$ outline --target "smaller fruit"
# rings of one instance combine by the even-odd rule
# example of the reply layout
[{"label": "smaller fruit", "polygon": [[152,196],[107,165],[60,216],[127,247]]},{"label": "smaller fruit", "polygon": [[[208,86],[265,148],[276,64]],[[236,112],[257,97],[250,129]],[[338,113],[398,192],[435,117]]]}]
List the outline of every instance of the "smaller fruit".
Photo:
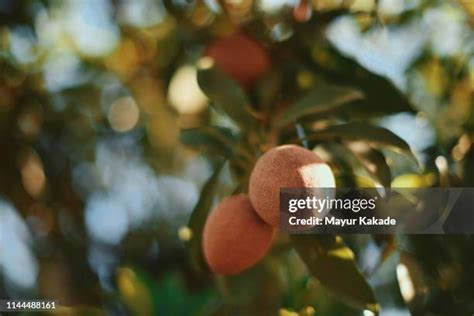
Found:
[{"label": "smaller fruit", "polygon": [[210,44],[206,52],[206,56],[211,57],[214,61],[219,69],[228,76],[239,83],[245,88],[249,88],[266,72],[270,69],[271,65],[269,54],[261,45],[242,33],[236,32],[230,36],[216,41]]},{"label": "smaller fruit", "polygon": [[304,22],[308,21],[311,17],[312,13],[312,8],[310,3],[308,3],[308,0],[301,0],[299,4],[293,8],[293,15],[294,19],[298,22]]},{"label": "smaller fruit", "polygon": [[213,272],[226,275],[230,275],[238,273],[256,264],[266,253],[270,247],[273,233],[273,229],[259,218],[252,206],[248,197],[243,194],[228,197],[223,200],[209,216],[205,225],[203,233],[203,248],[205,258],[210,268]]}]

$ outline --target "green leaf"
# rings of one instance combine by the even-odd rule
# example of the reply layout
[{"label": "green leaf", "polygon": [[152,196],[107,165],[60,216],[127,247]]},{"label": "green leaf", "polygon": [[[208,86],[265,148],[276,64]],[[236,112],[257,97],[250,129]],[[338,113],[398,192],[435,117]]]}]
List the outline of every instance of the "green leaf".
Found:
[{"label": "green leaf", "polygon": [[172,270],[161,275],[159,279],[154,281],[154,290],[153,295],[154,301],[157,307],[155,313],[152,315],[205,315],[210,314],[210,306],[209,302],[215,299],[214,289],[210,288],[203,288],[198,291],[193,291],[189,290],[184,279],[181,271],[177,270]]},{"label": "green leaf", "polygon": [[336,298],[353,307],[365,310],[370,310],[376,313],[380,309],[373,292],[366,280],[355,264],[353,252],[343,242],[340,238],[330,235],[291,235],[292,242],[296,250],[313,276]]},{"label": "green leaf", "polygon": [[202,127],[186,129],[182,130],[180,138],[182,143],[194,147],[204,148],[214,153],[216,153],[226,158],[231,158],[233,155],[237,140],[237,136],[230,129],[222,127],[212,126],[204,126]]},{"label": "green leaf", "polygon": [[277,124],[279,126],[290,124],[305,116],[310,115],[318,114],[330,111],[352,101],[358,100],[363,98],[363,94],[358,90],[350,88],[326,84],[322,84],[313,89],[305,95],[292,104],[282,114]]},{"label": "green leaf", "polygon": [[421,174],[417,174],[409,173],[400,175],[393,179],[392,183],[392,187],[397,188],[424,188],[434,186],[437,181],[437,176],[433,173]]},{"label": "green leaf", "polygon": [[414,110],[407,98],[390,80],[383,76],[374,73],[362,66],[354,59],[344,55],[326,40],[318,44],[318,49],[313,51],[313,59],[316,63],[317,71],[321,72],[328,80],[349,85],[361,90],[365,97],[364,100],[359,100],[345,106],[340,109],[340,113],[350,114],[352,118],[356,115],[361,117],[386,115],[395,113],[406,112],[413,112]]},{"label": "green leaf", "polygon": [[223,162],[217,166],[214,172],[204,185],[199,199],[192,213],[188,223],[188,228],[192,231],[192,236],[187,245],[189,252],[192,265],[198,270],[203,270],[202,240],[202,233],[208,214],[210,213],[216,189],[218,185],[218,179],[225,162]]},{"label": "green leaf", "polygon": [[255,90],[258,102],[259,109],[267,113],[272,110],[277,102],[278,97],[283,85],[283,70],[276,68],[274,68],[256,83],[256,88]]},{"label": "green leaf", "polygon": [[118,290],[122,301],[134,315],[148,315],[152,314],[155,307],[155,301],[152,296],[152,292],[154,284],[148,277],[144,271],[131,267],[122,267],[117,270],[117,277],[116,281]]},{"label": "green leaf", "polygon": [[248,128],[254,125],[256,122],[255,118],[251,115],[251,111],[250,102],[245,93],[239,85],[219,71],[211,61],[205,58],[199,64],[197,77],[200,88],[213,103],[214,106],[226,114],[236,123],[240,126]]},{"label": "green leaf", "polygon": [[384,128],[363,123],[348,123],[346,124],[334,125],[324,129],[312,131],[310,135],[306,138],[310,141],[323,140],[348,141],[362,141],[366,142],[370,145],[379,146],[385,146],[397,152],[405,153],[406,154],[415,161],[418,162],[409,145],[404,140],[389,130]]},{"label": "green leaf", "polygon": [[384,155],[379,151],[371,147],[367,144],[362,142],[353,142],[346,145],[358,159],[370,175],[382,185],[387,188],[390,188],[391,184],[391,171],[388,165]]}]

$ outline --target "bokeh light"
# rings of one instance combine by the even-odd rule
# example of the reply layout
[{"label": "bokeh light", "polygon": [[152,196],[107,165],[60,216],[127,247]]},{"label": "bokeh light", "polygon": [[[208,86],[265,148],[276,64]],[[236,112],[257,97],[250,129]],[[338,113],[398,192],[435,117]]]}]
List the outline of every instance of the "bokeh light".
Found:
[{"label": "bokeh light", "polygon": [[122,97],[113,102],[109,109],[108,114],[108,119],[111,126],[115,131],[120,132],[126,132],[134,128],[137,124],[139,120],[140,116],[139,109],[134,100],[130,97]]},{"label": "bokeh light", "polygon": [[185,65],[177,70],[170,83],[168,97],[170,104],[181,114],[195,114],[205,109],[207,102],[207,98],[200,89],[197,80],[197,73],[196,68],[190,65]]},{"label": "bokeh light", "polygon": [[3,275],[12,286],[12,291],[15,291],[15,288],[26,289],[31,289],[35,287],[38,273],[38,263],[31,249],[32,237],[28,228],[11,204],[0,199],[0,267]]}]

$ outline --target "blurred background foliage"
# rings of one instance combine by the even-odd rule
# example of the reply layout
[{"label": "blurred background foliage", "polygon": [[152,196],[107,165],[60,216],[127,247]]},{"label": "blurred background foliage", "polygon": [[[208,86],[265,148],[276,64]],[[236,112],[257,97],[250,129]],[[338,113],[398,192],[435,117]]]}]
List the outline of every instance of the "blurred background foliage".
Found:
[{"label": "blurred background foliage", "polygon": [[[474,70],[474,2],[465,0],[79,0],[0,0],[0,298],[50,298],[61,302],[60,315],[375,315],[379,309],[382,315],[471,315],[474,311],[474,240],[471,235],[443,236],[411,236],[355,235],[320,238],[280,236],[262,263],[237,277],[227,278],[210,274],[200,260],[199,228],[218,198],[246,188],[246,177],[259,153],[270,144],[297,142],[310,146],[330,163],[340,185],[411,187],[444,186],[470,186],[474,185],[473,108]],[[199,61],[209,43],[237,31],[250,35],[270,52],[273,68],[250,89],[241,89],[231,80]],[[268,132],[268,126],[278,126],[280,132],[269,141],[259,142],[248,123],[255,120]],[[318,247],[328,249],[328,256],[315,263],[304,256]]]}]

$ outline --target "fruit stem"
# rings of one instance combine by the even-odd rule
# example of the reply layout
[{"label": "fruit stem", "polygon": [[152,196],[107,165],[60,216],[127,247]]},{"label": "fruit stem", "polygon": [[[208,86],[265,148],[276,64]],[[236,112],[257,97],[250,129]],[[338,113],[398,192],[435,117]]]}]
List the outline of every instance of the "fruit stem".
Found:
[{"label": "fruit stem", "polygon": [[219,293],[221,294],[223,298],[226,302],[231,303],[232,301],[232,296],[229,289],[228,283],[225,277],[221,275],[216,275],[215,277],[216,289],[217,287]]}]

